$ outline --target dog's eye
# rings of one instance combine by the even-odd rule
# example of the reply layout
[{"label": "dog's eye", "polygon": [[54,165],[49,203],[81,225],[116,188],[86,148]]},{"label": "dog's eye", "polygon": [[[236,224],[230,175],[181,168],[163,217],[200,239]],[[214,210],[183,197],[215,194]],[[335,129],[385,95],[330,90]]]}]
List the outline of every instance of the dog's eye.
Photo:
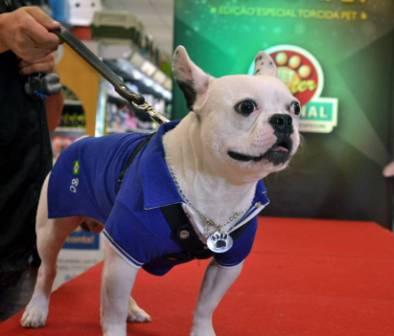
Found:
[{"label": "dog's eye", "polygon": [[234,107],[237,112],[244,116],[248,116],[253,112],[254,112],[257,107],[257,105],[255,101],[251,99],[246,99],[236,104],[235,107]]},{"label": "dog's eye", "polygon": [[289,106],[288,108],[289,112],[295,114],[297,116],[299,115],[301,111],[301,107],[299,103],[297,102],[299,101],[292,101]]}]

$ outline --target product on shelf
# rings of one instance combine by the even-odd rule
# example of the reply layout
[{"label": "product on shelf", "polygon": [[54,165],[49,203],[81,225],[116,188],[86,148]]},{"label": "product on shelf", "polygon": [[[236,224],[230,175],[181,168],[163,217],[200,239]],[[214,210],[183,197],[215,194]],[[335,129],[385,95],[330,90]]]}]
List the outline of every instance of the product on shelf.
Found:
[{"label": "product on shelf", "polygon": [[82,105],[76,96],[67,87],[63,87],[62,91],[64,98],[64,106],[59,126],[52,132],[51,136],[53,156],[54,162],[58,157],[69,145],[82,136],[86,135],[86,117]]}]

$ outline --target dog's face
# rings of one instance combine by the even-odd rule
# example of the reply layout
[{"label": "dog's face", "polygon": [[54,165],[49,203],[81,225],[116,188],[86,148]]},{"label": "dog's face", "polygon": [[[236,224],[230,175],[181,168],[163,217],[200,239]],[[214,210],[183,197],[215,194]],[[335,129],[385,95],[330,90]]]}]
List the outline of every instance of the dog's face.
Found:
[{"label": "dog's face", "polygon": [[173,65],[175,76],[185,95],[190,110],[196,114],[196,118],[201,124],[201,139],[204,149],[211,152],[219,169],[225,169],[236,174],[244,174],[246,180],[263,178],[270,173],[284,169],[298,149],[300,138],[298,130],[300,107],[299,102],[291,94],[286,85],[277,78],[274,62],[268,54],[261,52],[256,57],[255,75],[236,75],[214,78],[206,74],[191,61],[183,47],[179,47],[175,50]]}]

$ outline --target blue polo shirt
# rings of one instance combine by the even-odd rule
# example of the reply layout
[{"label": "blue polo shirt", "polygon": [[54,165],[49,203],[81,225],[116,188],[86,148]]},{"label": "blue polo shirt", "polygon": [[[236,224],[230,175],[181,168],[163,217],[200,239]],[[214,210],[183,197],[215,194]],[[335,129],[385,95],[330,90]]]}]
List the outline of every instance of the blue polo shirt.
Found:
[{"label": "blue polo shirt", "polygon": [[[126,172],[120,190],[116,193],[116,181],[132,150],[148,135],[137,133],[116,134],[97,138],[84,138],[74,143],[63,152],[53,168],[48,187],[48,206],[49,218],[55,218],[71,216],[88,216],[104,224],[103,234],[116,251],[132,265],[136,267],[144,267],[148,272],[158,275],[164,274],[180,261],[166,256],[183,252],[181,246],[175,241],[169,224],[161,211],[161,207],[183,202],[174,183],[166,163],[162,139],[164,133],[176,126],[178,122],[171,122],[162,125],[144,148],[139,152]],[[235,240],[232,248],[228,252],[213,255],[219,264],[225,266],[234,266],[243,261],[249,253],[252,247],[257,227],[256,216]],[[268,200],[263,182],[261,180],[257,185],[253,203],[268,204]]]}]

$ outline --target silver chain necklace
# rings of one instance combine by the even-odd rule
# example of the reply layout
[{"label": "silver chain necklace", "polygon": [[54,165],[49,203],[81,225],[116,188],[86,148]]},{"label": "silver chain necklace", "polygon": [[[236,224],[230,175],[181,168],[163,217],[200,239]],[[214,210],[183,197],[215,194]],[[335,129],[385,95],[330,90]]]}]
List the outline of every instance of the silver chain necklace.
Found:
[{"label": "silver chain necklace", "polygon": [[196,214],[202,219],[203,225],[203,234],[206,240],[206,244],[209,249],[213,252],[218,253],[223,253],[228,251],[233,245],[233,240],[230,234],[226,231],[223,230],[227,225],[239,218],[243,213],[242,211],[238,211],[231,215],[224,225],[219,225],[205,215],[200,212],[190,201],[186,196],[180,187],[180,185],[172,169],[168,166],[170,174],[173,179],[175,185],[181,197],[186,204],[193,209]]}]

